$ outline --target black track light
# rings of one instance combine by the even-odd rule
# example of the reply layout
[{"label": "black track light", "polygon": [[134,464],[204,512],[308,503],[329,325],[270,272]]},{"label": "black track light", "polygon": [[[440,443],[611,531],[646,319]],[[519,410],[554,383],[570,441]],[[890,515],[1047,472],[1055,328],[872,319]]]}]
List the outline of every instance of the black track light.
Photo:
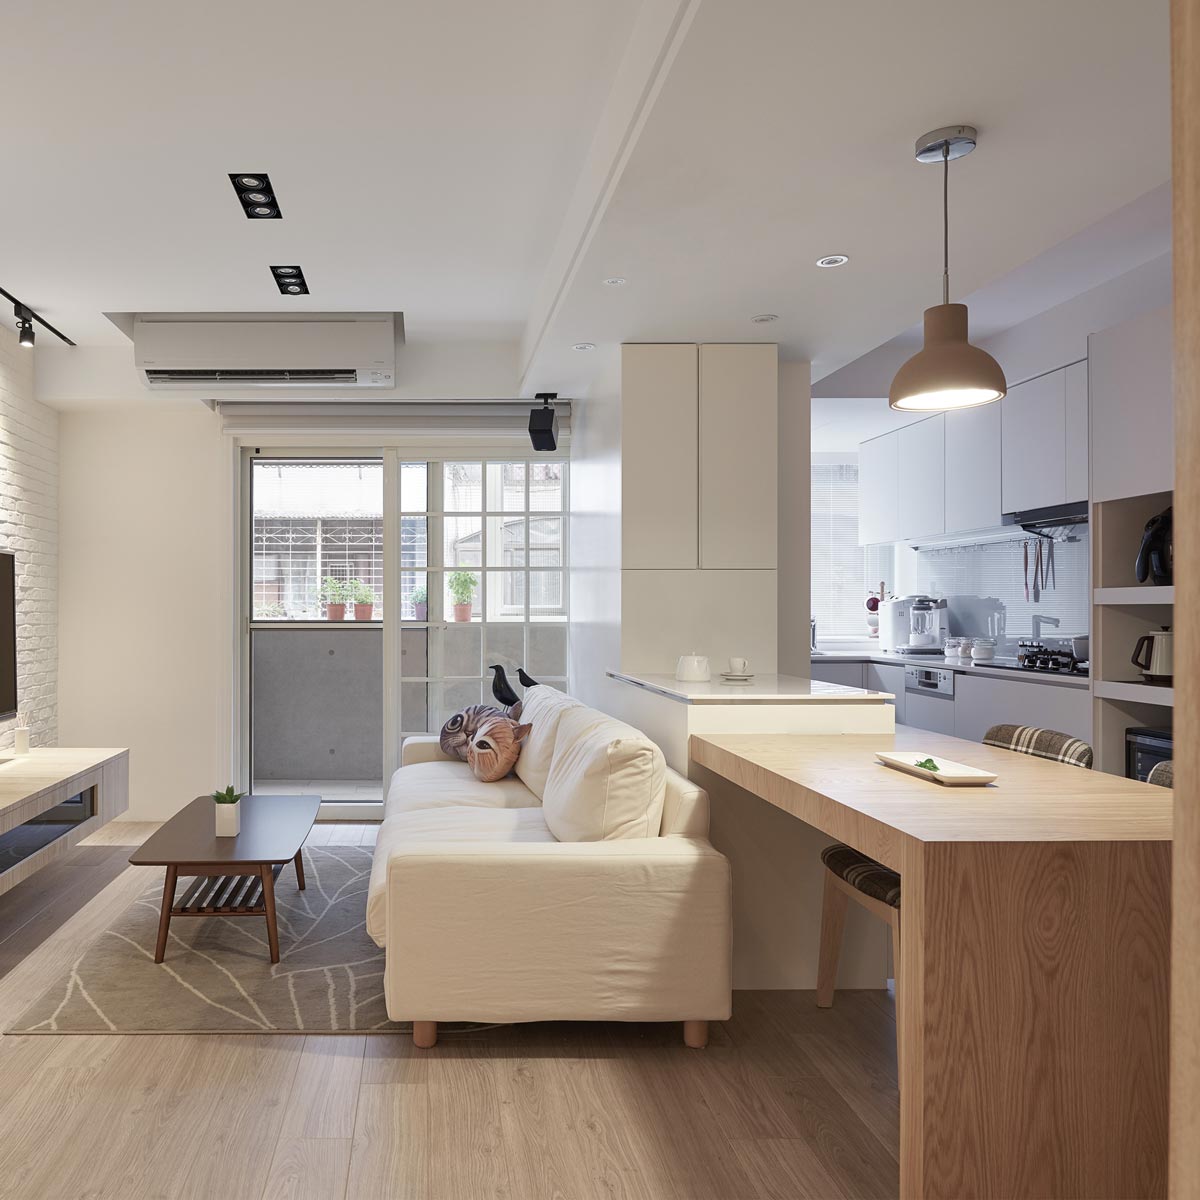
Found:
[{"label": "black track light", "polygon": [[528,429],[534,451],[548,452],[557,450],[558,432],[558,422],[553,403],[559,397],[556,392],[536,393],[535,399],[543,402],[543,408],[531,410]]},{"label": "black track light", "polygon": [[16,326],[19,332],[19,344],[26,348],[33,348],[35,343],[35,333],[32,321],[32,315],[29,309],[22,305],[18,304],[14,306],[14,313],[17,318]]}]

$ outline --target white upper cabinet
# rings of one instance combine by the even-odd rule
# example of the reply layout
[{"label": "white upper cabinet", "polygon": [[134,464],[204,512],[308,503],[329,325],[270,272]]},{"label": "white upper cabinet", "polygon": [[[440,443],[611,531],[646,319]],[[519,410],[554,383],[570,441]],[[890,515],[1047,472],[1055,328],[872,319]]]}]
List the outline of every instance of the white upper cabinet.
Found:
[{"label": "white upper cabinet", "polygon": [[695,569],[698,565],[698,347],[693,344],[627,344],[622,347],[622,403],[626,416],[622,424],[621,453],[622,507],[622,565],[630,569]]},{"label": "white upper cabinet", "polygon": [[899,430],[899,517],[900,537],[907,539],[943,535],[946,529],[945,482],[945,419],[942,413]]},{"label": "white upper cabinet", "polygon": [[859,503],[859,545],[870,545],[893,542],[901,539],[898,508],[899,490],[899,430],[861,443],[859,449],[858,499]]},{"label": "white upper cabinet", "polygon": [[952,533],[992,528],[1001,524],[1001,408],[998,402],[972,408],[950,411],[945,414],[945,532]]},{"label": "white upper cabinet", "polygon": [[[1002,476],[1002,508],[1005,514],[1064,504],[1070,499],[1083,499],[1067,496],[1066,370],[1061,369],[1010,388],[1001,406],[1002,438],[1001,464]],[[1082,439],[1086,449],[1086,428],[1072,435]]]},{"label": "white upper cabinet", "polygon": [[1079,362],[1065,368],[1064,392],[1066,448],[1065,489],[1067,502],[1086,501],[1089,496],[1089,427],[1088,362]]},{"label": "white upper cabinet", "polygon": [[703,569],[776,569],[778,560],[778,350],[775,344],[703,344],[699,348],[699,557]]},{"label": "white upper cabinet", "polygon": [[1168,491],[1174,487],[1174,413],[1171,366],[1173,345],[1171,306],[1165,306],[1089,337],[1089,372],[1091,419],[1092,488],[1094,500],[1103,501]]}]

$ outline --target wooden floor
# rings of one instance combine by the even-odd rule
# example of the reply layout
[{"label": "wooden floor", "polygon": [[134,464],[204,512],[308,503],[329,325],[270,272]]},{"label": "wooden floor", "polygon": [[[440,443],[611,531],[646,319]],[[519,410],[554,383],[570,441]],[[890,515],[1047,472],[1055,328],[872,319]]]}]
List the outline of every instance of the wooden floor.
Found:
[{"label": "wooden floor", "polygon": [[[896,1196],[898,1127],[893,1006],[887,993],[840,992],[833,1010],[816,1010],[811,992],[736,993],[734,1019],[714,1028],[707,1051],[687,1050],[677,1025],[525,1025],[442,1039],[433,1051],[415,1051],[406,1035],[29,1036],[0,1038],[0,1197],[29,1200],[147,1200],[153,1198],[427,1200],[785,1200]],[[20,888],[0,899],[0,948],[19,936],[26,953],[0,980],[0,1028],[6,1026],[145,885],[147,875],[132,867],[103,882],[116,867],[107,847],[142,840],[154,827],[115,822],[62,860],[88,872],[96,894],[80,908],[83,883],[56,909],[43,888],[37,916],[42,943],[10,902]],[[374,826],[319,825],[314,841],[371,844]]]}]

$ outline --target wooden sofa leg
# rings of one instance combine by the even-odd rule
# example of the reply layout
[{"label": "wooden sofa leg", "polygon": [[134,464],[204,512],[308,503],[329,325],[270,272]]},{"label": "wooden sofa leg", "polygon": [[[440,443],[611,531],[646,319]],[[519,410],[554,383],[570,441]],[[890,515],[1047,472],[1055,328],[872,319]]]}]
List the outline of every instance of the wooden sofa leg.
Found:
[{"label": "wooden sofa leg", "polygon": [[414,1021],[413,1026],[413,1041],[415,1046],[422,1049],[428,1049],[434,1047],[437,1041],[437,1021]]},{"label": "wooden sofa leg", "polygon": [[706,1047],[708,1040],[708,1020],[684,1020],[684,1042],[688,1047],[699,1049]]}]

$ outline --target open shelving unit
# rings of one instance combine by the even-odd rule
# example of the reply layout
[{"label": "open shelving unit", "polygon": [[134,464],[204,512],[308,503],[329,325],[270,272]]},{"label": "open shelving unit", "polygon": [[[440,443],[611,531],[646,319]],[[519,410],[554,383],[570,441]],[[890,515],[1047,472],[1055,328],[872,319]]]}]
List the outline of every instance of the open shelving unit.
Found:
[{"label": "open shelving unit", "polygon": [[1174,626],[1174,587],[1138,584],[1134,574],[1137,551],[1146,521],[1172,504],[1173,492],[1161,493],[1097,502],[1092,505],[1093,593],[1092,628],[1090,649],[1094,719],[1093,736],[1097,768],[1115,774],[1124,774],[1126,730],[1132,727],[1171,728],[1174,700],[1173,687],[1145,683],[1130,659],[1139,636]]}]

